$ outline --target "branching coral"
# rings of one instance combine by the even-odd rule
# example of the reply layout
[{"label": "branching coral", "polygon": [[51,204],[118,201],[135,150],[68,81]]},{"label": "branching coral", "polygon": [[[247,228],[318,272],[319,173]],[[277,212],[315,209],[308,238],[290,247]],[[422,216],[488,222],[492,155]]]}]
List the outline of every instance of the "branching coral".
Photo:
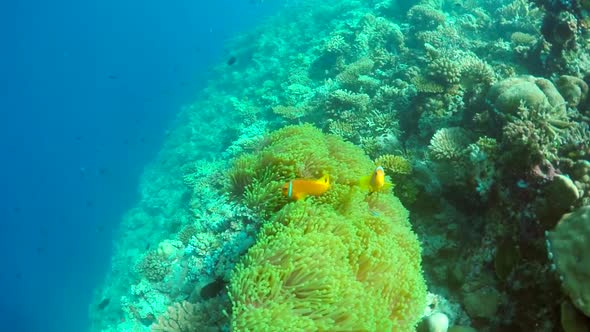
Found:
[{"label": "branching coral", "polygon": [[354,110],[362,112],[368,109],[370,101],[370,96],[364,93],[356,93],[346,90],[339,89],[332,92],[328,100],[327,106],[329,111],[337,114],[342,111],[349,110]]},{"label": "branching coral", "polygon": [[391,172],[395,174],[410,174],[412,171],[412,167],[410,162],[405,158],[401,156],[395,155],[382,155],[375,160],[375,164],[383,167]]},{"label": "branching coral", "polygon": [[197,233],[197,228],[192,224],[183,228],[181,232],[179,232],[178,236],[178,240],[180,241],[185,245],[187,245],[192,237],[193,236]]},{"label": "branching coral", "polygon": [[211,300],[203,304],[197,304],[186,301],[178,302],[168,307],[167,311],[159,317],[158,321],[151,326],[151,332],[194,332],[192,331],[212,332],[219,331],[219,325],[223,322],[224,318],[220,311],[221,307],[220,299]]},{"label": "branching coral", "polygon": [[166,259],[162,257],[155,251],[149,251],[139,263],[136,267],[138,271],[144,275],[146,279],[151,281],[156,282],[162,281],[170,270],[170,266]]},{"label": "branching coral", "polygon": [[407,16],[409,21],[418,29],[423,30],[430,30],[435,28],[439,25],[444,24],[446,20],[446,17],[444,13],[428,5],[416,5],[411,8],[408,12]]},{"label": "branching coral", "polygon": [[466,149],[470,141],[468,133],[464,130],[456,127],[450,128],[442,128],[437,131],[430,140],[429,151],[431,158],[438,160],[456,160],[464,157],[466,153]]},{"label": "branching coral", "polygon": [[280,105],[279,105],[272,108],[273,112],[278,115],[290,120],[297,120],[305,116],[309,111],[309,109],[305,107],[288,106]]},{"label": "branching coral", "polygon": [[336,76],[337,80],[345,87],[356,91],[360,91],[360,87],[362,82],[359,80],[362,75],[370,74],[374,66],[374,62],[370,58],[364,57],[346,66],[342,72]]},{"label": "branching coral", "polygon": [[489,88],[496,80],[496,75],[492,67],[484,61],[474,56],[467,56],[461,60],[460,72],[462,87],[468,90],[474,89],[482,84],[485,88]]},{"label": "branching coral", "polygon": [[510,3],[499,8],[496,13],[499,19],[499,23],[503,28],[508,29],[524,31],[538,34],[543,16],[543,12],[532,2],[524,0],[515,0]]},{"label": "branching coral", "polygon": [[427,75],[432,79],[442,84],[447,85],[458,84],[460,81],[460,77],[461,71],[459,66],[455,62],[450,59],[445,57],[435,59],[429,63],[427,70]]},{"label": "branching coral", "polygon": [[198,307],[191,303],[184,301],[183,302],[177,303],[169,307],[165,315],[161,316],[157,323],[152,326],[151,331],[154,332],[192,332],[199,323],[200,318]]},{"label": "branching coral", "polygon": [[375,161],[375,164],[383,167],[391,178],[393,183],[393,190],[395,194],[402,202],[406,207],[416,201],[419,189],[412,176],[413,168],[409,159],[399,155],[395,155],[387,154],[379,156]]}]

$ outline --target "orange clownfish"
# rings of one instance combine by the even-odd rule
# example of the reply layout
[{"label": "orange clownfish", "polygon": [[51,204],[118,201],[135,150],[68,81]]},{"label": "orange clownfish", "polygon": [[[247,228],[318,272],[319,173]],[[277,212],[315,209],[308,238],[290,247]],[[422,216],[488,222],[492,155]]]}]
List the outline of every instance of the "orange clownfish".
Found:
[{"label": "orange clownfish", "polygon": [[321,195],[327,191],[330,187],[330,180],[328,175],[324,175],[319,179],[315,180],[311,179],[295,179],[285,183],[282,189],[283,194],[292,199],[297,200],[302,199],[309,195],[317,196]]},{"label": "orange clownfish", "polygon": [[380,190],[390,188],[391,184],[387,182],[386,183],[384,170],[382,166],[378,166],[370,175],[362,177],[359,182],[359,186],[363,189],[368,190],[371,192],[380,191]]}]

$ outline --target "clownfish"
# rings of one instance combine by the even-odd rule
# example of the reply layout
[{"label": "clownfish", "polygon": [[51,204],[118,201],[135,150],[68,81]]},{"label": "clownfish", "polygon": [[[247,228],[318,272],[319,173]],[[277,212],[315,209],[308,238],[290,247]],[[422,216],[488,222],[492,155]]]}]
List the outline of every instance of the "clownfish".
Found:
[{"label": "clownfish", "polygon": [[309,195],[317,196],[321,195],[327,191],[330,187],[330,180],[328,175],[325,175],[320,178],[316,180],[310,179],[295,179],[285,183],[282,189],[283,194],[292,199],[297,200],[303,199]]},{"label": "clownfish", "polygon": [[391,187],[390,183],[386,182],[385,178],[385,174],[384,170],[382,166],[378,166],[370,175],[362,177],[359,182],[360,187],[365,190],[369,190],[371,193],[377,191]]}]

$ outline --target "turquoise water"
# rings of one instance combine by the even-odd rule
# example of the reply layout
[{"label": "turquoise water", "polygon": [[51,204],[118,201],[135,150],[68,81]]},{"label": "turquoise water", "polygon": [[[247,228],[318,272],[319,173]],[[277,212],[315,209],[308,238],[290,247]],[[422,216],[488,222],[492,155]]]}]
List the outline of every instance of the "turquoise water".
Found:
[{"label": "turquoise water", "polygon": [[0,142],[10,161],[3,165],[2,234],[4,299],[0,303],[4,325],[16,331],[485,331],[582,331],[590,328],[590,247],[590,99],[587,92],[590,74],[589,4],[585,1],[513,0],[331,1],[264,1],[200,4],[187,2],[80,5],[17,4],[8,25],[16,29],[9,37],[6,95],[0,101],[5,115]]},{"label": "turquoise water", "polygon": [[0,144],[3,157],[1,169],[0,238],[3,265],[1,277],[0,321],[5,331],[85,331],[89,325],[89,307],[95,288],[102,283],[110,267],[113,244],[121,217],[137,200],[140,176],[146,164],[155,158],[179,109],[196,98],[210,76],[211,67],[229,57],[223,45],[229,37],[253,26],[276,7],[226,1],[208,5],[185,1],[164,5],[156,1],[83,3],[71,1],[48,3],[36,1],[19,1],[3,5],[2,33],[1,98]]}]

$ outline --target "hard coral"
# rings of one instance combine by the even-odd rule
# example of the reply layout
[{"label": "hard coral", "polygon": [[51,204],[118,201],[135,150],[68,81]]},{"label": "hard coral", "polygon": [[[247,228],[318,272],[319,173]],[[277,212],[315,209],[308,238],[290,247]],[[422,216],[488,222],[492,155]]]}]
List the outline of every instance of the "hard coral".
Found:
[{"label": "hard coral", "polygon": [[489,101],[494,105],[499,112],[512,115],[517,114],[519,107],[523,105],[528,108],[537,110],[544,109],[550,109],[557,113],[565,111],[565,101],[553,84],[549,81],[543,78],[539,78],[532,76],[520,76],[509,78],[496,83],[490,90],[488,96]]},{"label": "hard coral", "polygon": [[470,139],[467,131],[461,128],[455,127],[443,128],[438,130],[433,136],[430,141],[429,150],[431,158],[435,160],[456,160],[461,158],[466,155],[466,150],[470,142]]},{"label": "hard coral", "polygon": [[448,85],[457,84],[460,82],[461,69],[457,64],[450,59],[444,57],[435,59],[428,65],[428,76],[435,81],[442,84],[446,86]]},{"label": "hard coral", "polygon": [[577,107],[580,103],[584,102],[588,94],[589,88],[587,84],[581,79],[577,77],[568,75],[561,75],[556,83],[557,88],[567,102],[569,106],[573,107]]},{"label": "hard coral", "polygon": [[178,302],[168,307],[167,311],[159,317],[158,321],[151,326],[151,332],[191,332],[195,331],[204,332],[212,332],[219,331],[219,324],[225,319],[219,311],[221,309],[219,300],[212,300],[205,304],[201,303],[197,304],[186,301]]},{"label": "hard coral", "polygon": [[556,267],[562,281],[562,286],[571,299],[573,304],[587,316],[590,316],[590,206],[585,206],[577,210],[562,217],[555,229],[547,233],[549,256],[553,258]]},{"label": "hard coral", "polygon": [[444,24],[446,20],[446,17],[444,13],[428,5],[419,4],[412,7],[408,12],[408,20],[411,24],[415,26],[420,30],[430,30],[435,28],[439,25]]},{"label": "hard coral", "polygon": [[170,265],[165,258],[160,255],[155,251],[149,251],[137,265],[136,269],[141,273],[150,281],[154,282],[158,282],[163,280],[170,270]]}]

